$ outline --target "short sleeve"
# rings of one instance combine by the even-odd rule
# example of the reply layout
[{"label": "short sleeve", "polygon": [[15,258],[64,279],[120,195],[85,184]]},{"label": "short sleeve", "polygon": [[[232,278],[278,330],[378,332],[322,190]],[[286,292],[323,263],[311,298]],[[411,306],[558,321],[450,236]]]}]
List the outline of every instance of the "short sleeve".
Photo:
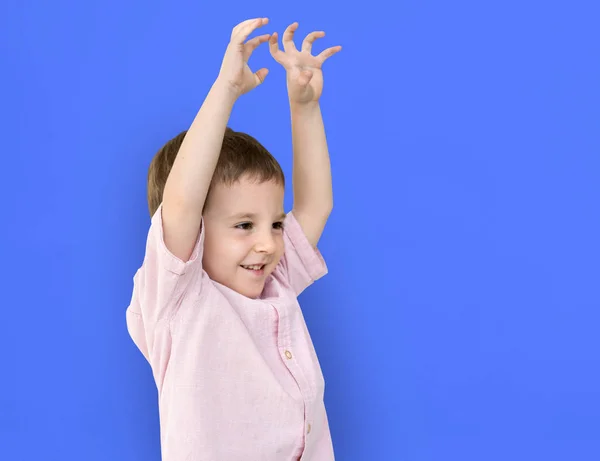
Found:
[{"label": "short sleeve", "polygon": [[154,366],[154,358],[160,361],[166,346],[164,335],[168,333],[168,323],[176,313],[182,299],[188,290],[193,289],[201,290],[202,260],[204,239],[203,220],[201,222],[197,239],[190,259],[186,262],[178,258],[169,251],[164,242],[161,204],[153,216],[147,238],[144,259],[142,265],[134,276],[132,297],[127,310],[127,325],[130,336],[149,362]]},{"label": "short sleeve", "polygon": [[327,267],[323,257],[319,250],[311,245],[299,223],[292,212],[289,212],[284,221],[284,231],[283,235],[284,243],[284,253],[276,269],[292,288],[297,296],[313,283],[328,273]]}]

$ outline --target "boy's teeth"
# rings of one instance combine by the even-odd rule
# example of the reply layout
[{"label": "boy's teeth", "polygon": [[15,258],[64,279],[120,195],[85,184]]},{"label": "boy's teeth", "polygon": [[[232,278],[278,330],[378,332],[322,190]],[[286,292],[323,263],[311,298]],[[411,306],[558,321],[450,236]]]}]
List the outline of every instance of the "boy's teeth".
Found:
[{"label": "boy's teeth", "polygon": [[255,265],[253,266],[243,266],[244,268],[253,270],[257,270],[261,269],[262,265]]}]

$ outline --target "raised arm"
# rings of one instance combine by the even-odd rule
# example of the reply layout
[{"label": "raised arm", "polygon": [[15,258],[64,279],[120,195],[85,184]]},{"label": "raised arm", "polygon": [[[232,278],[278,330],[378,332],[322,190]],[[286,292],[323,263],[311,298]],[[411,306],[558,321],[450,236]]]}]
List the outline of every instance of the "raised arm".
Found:
[{"label": "raised arm", "polygon": [[287,85],[291,116],[293,149],[293,188],[294,198],[293,213],[311,244],[316,247],[333,206],[332,184],[330,162],[324,126],[319,102],[323,86],[322,64],[329,57],[341,50],[341,46],[328,48],[317,56],[312,55],[312,45],[315,40],[326,35],[322,31],[310,33],[303,41],[301,51],[294,46],[293,35],[299,24],[293,23],[285,30],[282,41],[285,51],[279,51],[276,32],[270,38],[270,51],[275,60],[285,67],[287,74]]},{"label": "raised arm", "polygon": [[189,260],[200,230],[202,211],[215,168],[219,157],[225,131],[235,102],[243,94],[251,90],[263,82],[268,72],[265,68],[253,73],[248,66],[248,60],[255,48],[269,39],[269,33],[244,42],[255,29],[268,23],[267,17],[243,21],[233,29],[219,74],[187,133],[175,160],[166,183],[163,195],[162,214],[165,245],[173,255],[184,261]]}]

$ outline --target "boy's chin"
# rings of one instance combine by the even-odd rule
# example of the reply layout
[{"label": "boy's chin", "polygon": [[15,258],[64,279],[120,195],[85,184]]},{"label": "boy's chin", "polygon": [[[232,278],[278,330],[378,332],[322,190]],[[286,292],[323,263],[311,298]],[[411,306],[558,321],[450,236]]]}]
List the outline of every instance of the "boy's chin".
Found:
[{"label": "boy's chin", "polygon": [[264,288],[265,284],[264,280],[260,281],[256,281],[249,283],[247,281],[239,280],[236,282],[238,283],[228,284],[229,288],[246,297],[252,299],[259,298]]},{"label": "boy's chin", "polygon": [[261,294],[263,289],[259,290],[250,290],[244,289],[246,290],[236,290],[239,294],[243,295],[247,298],[253,299],[257,299]]}]

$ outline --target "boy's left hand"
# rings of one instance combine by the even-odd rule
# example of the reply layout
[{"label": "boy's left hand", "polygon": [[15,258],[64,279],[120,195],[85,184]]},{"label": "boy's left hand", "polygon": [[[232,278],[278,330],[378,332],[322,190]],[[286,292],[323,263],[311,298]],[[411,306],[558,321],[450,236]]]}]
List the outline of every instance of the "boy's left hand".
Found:
[{"label": "boy's left hand", "polygon": [[296,47],[293,40],[294,33],[298,27],[298,23],[296,22],[287,27],[284,33],[282,42],[285,52],[279,49],[277,32],[273,33],[269,41],[270,52],[274,59],[286,69],[287,75],[287,86],[290,103],[304,104],[318,101],[322,93],[323,85],[322,66],[325,60],[341,50],[341,45],[328,48],[316,56],[312,56],[312,44],[318,38],[323,38],[326,32],[318,31],[308,34],[304,40],[300,52]]}]

